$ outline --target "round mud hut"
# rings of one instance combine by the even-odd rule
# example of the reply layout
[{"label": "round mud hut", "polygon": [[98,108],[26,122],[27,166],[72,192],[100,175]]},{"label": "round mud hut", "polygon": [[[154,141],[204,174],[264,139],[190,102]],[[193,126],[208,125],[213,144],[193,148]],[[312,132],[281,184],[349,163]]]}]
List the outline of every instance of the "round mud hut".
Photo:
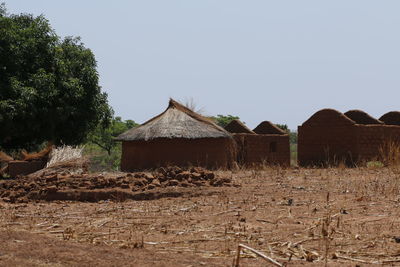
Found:
[{"label": "round mud hut", "polygon": [[235,159],[236,155],[235,143],[233,137],[225,130],[217,125],[209,119],[202,116],[194,112],[186,107],[171,99],[168,107],[164,112],[141,125],[135,128],[131,129],[117,137],[116,140],[122,142],[121,171],[132,171],[152,169],[163,166],[167,166],[174,165],[183,167],[188,166],[199,166],[211,169],[231,167]]}]

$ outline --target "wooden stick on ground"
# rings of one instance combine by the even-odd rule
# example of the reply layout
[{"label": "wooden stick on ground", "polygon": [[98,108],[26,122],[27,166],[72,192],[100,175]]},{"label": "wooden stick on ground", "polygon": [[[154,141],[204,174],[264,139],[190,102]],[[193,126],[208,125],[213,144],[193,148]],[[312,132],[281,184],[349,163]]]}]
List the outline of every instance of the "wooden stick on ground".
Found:
[{"label": "wooden stick on ground", "polygon": [[238,249],[236,261],[234,267],[239,267],[240,256],[240,252],[242,248],[246,249],[254,253],[264,259],[268,261],[276,266],[283,267],[284,265],[278,262],[262,253],[252,248],[242,244],[239,244],[238,247]]},{"label": "wooden stick on ground", "polygon": [[379,262],[372,262],[364,260],[353,258],[343,256],[337,255],[337,258],[340,259],[352,261],[357,262],[371,264],[376,264]]}]

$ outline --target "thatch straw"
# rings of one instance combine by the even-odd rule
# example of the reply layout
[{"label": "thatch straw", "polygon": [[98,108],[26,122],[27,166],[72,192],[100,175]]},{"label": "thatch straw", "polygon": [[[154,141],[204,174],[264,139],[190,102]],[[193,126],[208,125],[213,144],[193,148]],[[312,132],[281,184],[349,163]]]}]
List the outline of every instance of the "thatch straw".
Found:
[{"label": "thatch straw", "polygon": [[4,152],[0,151],[0,162],[7,162],[15,160],[10,156]]},{"label": "thatch straw", "polygon": [[389,112],[380,117],[379,120],[383,122],[387,125],[399,125],[400,127],[400,111],[392,111],[390,112]]},{"label": "thatch straw", "polygon": [[287,134],[287,133],[272,123],[268,121],[263,121],[254,129],[252,130],[257,134],[270,134],[283,135]]},{"label": "thatch straw", "polygon": [[52,142],[48,142],[45,148],[42,150],[36,153],[27,153],[25,150],[21,151],[22,160],[26,161],[41,160],[47,160],[48,157],[53,148],[53,144]]},{"label": "thatch straw", "polygon": [[58,147],[51,152],[49,161],[48,162],[46,168],[56,165],[58,163],[73,160],[82,158],[83,151],[83,147],[82,147],[81,147],[61,146],[63,147]]},{"label": "thatch straw", "polygon": [[168,108],[162,113],[146,122],[140,126],[129,130],[116,138],[117,141],[152,140],[160,138],[165,138],[169,139],[176,138],[192,139],[207,138],[232,138],[230,134],[222,128],[218,126],[210,120],[196,113],[180,104],[172,99],[170,99]]},{"label": "thatch straw", "polygon": [[57,162],[50,166],[40,170],[34,173],[27,175],[28,178],[33,178],[40,177],[46,174],[50,174],[67,173],[72,174],[79,173],[83,173],[87,172],[89,162],[88,158],[84,157],[80,157],[82,158],[77,158],[59,162]]},{"label": "thatch straw", "polygon": [[225,130],[226,130],[231,133],[241,133],[256,134],[251,130],[239,120],[234,120],[229,123],[229,124],[225,126]]},{"label": "thatch straw", "polygon": [[382,124],[384,123],[374,118],[365,112],[361,110],[350,110],[343,114],[358,124],[367,125]]}]

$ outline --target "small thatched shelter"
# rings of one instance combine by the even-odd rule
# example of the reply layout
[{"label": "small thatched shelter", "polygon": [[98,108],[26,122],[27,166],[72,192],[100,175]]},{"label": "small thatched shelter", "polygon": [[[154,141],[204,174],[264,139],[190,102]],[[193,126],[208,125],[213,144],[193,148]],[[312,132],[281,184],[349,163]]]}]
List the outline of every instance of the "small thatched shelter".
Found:
[{"label": "small thatched shelter", "polygon": [[398,111],[392,111],[390,112],[389,112],[380,117],[380,119],[379,120],[383,122],[387,125],[396,125],[400,126],[400,112]]},{"label": "small thatched shelter", "polygon": [[269,121],[263,121],[254,129],[252,130],[257,134],[268,134],[283,135],[287,134],[287,133]]},{"label": "small thatched shelter", "polygon": [[384,123],[374,118],[367,113],[361,110],[350,110],[343,114],[355,122],[356,124],[369,125],[383,124]]},{"label": "small thatched shelter", "polygon": [[149,169],[155,168],[161,166],[172,165],[185,166],[189,165],[200,166],[210,168],[229,168],[235,159],[235,142],[230,134],[222,128],[218,126],[210,120],[194,112],[186,107],[171,99],[167,108],[164,112],[141,125],[141,126],[131,129],[117,137],[116,140],[122,141],[122,149],[121,170],[126,171]]},{"label": "small thatched shelter", "polygon": [[256,134],[251,130],[244,124],[239,120],[232,120],[229,124],[225,126],[225,130],[231,133],[241,133],[252,134]]}]

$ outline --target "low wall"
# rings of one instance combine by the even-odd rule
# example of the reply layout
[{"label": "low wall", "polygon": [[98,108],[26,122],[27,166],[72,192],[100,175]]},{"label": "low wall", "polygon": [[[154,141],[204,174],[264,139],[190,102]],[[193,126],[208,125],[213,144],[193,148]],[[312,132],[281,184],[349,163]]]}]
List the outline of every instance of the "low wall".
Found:
[{"label": "low wall", "polygon": [[327,126],[311,125],[298,127],[298,160],[300,166],[306,166],[330,164],[334,165],[341,162],[351,165],[368,161],[380,159],[383,145],[392,141],[400,143],[400,126],[378,125],[364,125],[356,124],[347,126]]},{"label": "low wall", "polygon": [[352,125],[331,126],[331,127],[315,125],[311,125],[307,126],[298,126],[298,162],[300,166],[309,166],[331,164],[336,164],[340,162],[344,162],[351,165],[357,157],[358,158],[356,138],[356,133]]},{"label": "low wall", "polygon": [[290,166],[290,152],[289,135],[265,135],[243,134],[234,134],[234,137],[237,143],[237,159],[238,163],[246,166],[250,166],[262,164],[266,163],[269,164],[277,164],[285,166]]},{"label": "low wall", "polygon": [[47,161],[10,161],[8,164],[8,173],[11,177],[15,177],[19,175],[25,175],[36,172],[37,171],[43,169],[46,165]]},{"label": "low wall", "polygon": [[174,165],[181,166],[199,166],[211,169],[220,168],[230,168],[235,160],[235,154],[236,150],[233,138],[206,138],[202,139],[160,139],[149,141],[126,141],[122,143],[122,148],[121,171],[131,171],[153,169],[162,166]]},{"label": "low wall", "polygon": [[385,145],[389,145],[389,143],[394,142],[399,146],[400,140],[400,126],[384,125],[356,125],[355,128],[356,136],[357,152],[359,161],[379,160],[384,152],[383,150]]}]

